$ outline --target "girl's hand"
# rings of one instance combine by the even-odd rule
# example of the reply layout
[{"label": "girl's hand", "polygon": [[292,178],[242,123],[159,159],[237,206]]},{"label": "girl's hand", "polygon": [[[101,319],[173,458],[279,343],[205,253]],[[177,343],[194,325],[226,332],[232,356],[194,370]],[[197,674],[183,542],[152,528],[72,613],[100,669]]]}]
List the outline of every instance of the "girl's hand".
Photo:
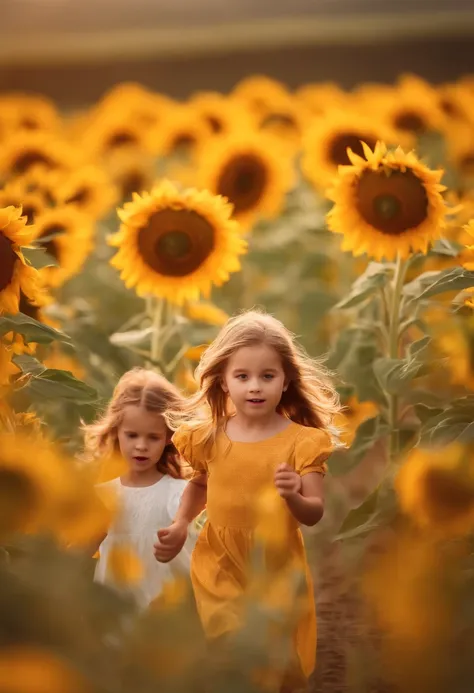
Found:
[{"label": "girl's hand", "polygon": [[171,524],[168,528],[160,529],[157,533],[158,540],[154,545],[154,555],[157,561],[163,563],[167,563],[176,557],[183,547],[186,541],[188,533],[188,523],[183,521],[179,521]]},{"label": "girl's hand", "polygon": [[288,499],[300,494],[302,486],[301,477],[289,464],[280,464],[276,471],[274,478],[274,482],[280,496],[285,499]]}]

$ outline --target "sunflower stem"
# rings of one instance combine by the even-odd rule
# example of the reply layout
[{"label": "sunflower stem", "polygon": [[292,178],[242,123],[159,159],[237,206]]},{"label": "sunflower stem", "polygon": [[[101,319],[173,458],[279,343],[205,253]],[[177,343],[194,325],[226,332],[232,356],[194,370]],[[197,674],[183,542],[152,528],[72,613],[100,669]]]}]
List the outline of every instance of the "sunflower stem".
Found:
[{"label": "sunflower stem", "polygon": [[161,298],[157,298],[154,300],[152,320],[152,329],[150,355],[152,362],[156,363],[160,361],[161,355],[161,330],[165,309],[165,299]]},{"label": "sunflower stem", "polygon": [[[399,356],[399,341],[400,311],[404,281],[407,267],[407,263],[398,254],[393,281],[391,301],[389,316],[389,359],[397,359]],[[389,416],[390,434],[389,457],[390,463],[393,463],[398,454],[399,448],[398,414],[399,406],[398,395],[389,394]]]}]

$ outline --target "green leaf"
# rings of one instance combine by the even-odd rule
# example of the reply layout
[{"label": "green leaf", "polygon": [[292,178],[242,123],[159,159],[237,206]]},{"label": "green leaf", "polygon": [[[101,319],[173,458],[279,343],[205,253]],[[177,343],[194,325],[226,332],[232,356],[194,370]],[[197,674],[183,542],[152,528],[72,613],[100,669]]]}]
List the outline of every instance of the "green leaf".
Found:
[{"label": "green leaf", "polygon": [[[408,352],[411,359],[417,358],[418,359],[423,358],[423,351],[424,353],[431,342],[431,336],[427,335],[422,338],[410,344]],[[425,352],[424,356],[428,356]]]},{"label": "green leaf", "polygon": [[410,382],[414,379],[423,375],[426,371],[426,367],[424,363],[414,359],[392,359],[384,357],[376,360],[373,366],[374,373],[383,390],[390,394],[397,395],[403,394]]},{"label": "green leaf", "polygon": [[21,370],[23,374],[38,375],[46,370],[45,366],[35,358],[31,356],[26,354],[14,356],[12,360]]},{"label": "green leaf", "polygon": [[373,363],[379,354],[374,335],[371,330],[364,330],[359,327],[354,327],[342,331],[339,335],[333,350],[328,359],[328,368],[338,371],[343,381],[354,386],[360,399],[380,402],[384,401],[384,395],[381,389],[373,371]]},{"label": "green leaf", "polygon": [[338,450],[330,456],[330,469],[331,475],[336,477],[340,475],[348,473],[358,466],[365,456],[371,449],[377,440],[388,433],[389,429],[388,425],[382,420],[379,415],[365,421],[358,427],[355,438],[350,448],[346,450]]},{"label": "green leaf", "polygon": [[143,329],[135,330],[131,330],[123,332],[117,332],[111,335],[109,339],[113,345],[121,347],[139,346],[150,343],[151,336],[153,332],[153,327],[150,326]]},{"label": "green leaf", "polygon": [[85,383],[77,379],[69,372],[56,369],[45,369],[42,373],[33,376],[23,390],[33,399],[44,400],[52,400],[63,399],[83,404],[90,403],[97,401],[98,397],[96,390]]},{"label": "green leaf", "polygon": [[40,247],[23,247],[22,252],[25,257],[35,269],[39,270],[46,267],[55,266],[58,264],[54,257],[47,253],[45,249]]},{"label": "green leaf", "polygon": [[363,302],[384,288],[390,280],[393,275],[393,268],[384,264],[371,262],[366,270],[353,284],[350,292],[348,296],[334,306],[339,309],[346,309],[351,308]]},{"label": "green leaf", "polygon": [[27,343],[49,344],[55,340],[71,344],[69,337],[63,333],[32,318],[21,313],[13,315],[7,315],[0,317],[0,338],[10,332],[14,332],[23,336]]},{"label": "green leaf", "polygon": [[470,287],[474,286],[474,272],[466,270],[461,267],[456,267],[439,272],[431,273],[426,273],[419,277],[418,292],[408,291],[408,287],[414,284],[417,280],[406,287],[406,295],[419,300],[425,299],[447,292],[457,292]]},{"label": "green leaf", "polygon": [[361,505],[349,512],[342,525],[335,540],[344,540],[361,536],[368,533],[380,525],[378,521],[379,514],[378,509],[378,500],[379,490],[378,488],[368,496]]},{"label": "green leaf", "polygon": [[454,400],[449,407],[440,412],[432,411],[433,416],[427,416],[428,412],[422,410],[424,409],[417,408],[417,415],[422,415],[424,419],[421,431],[421,442],[430,445],[441,446],[457,441],[463,443],[473,442],[474,438],[474,394],[469,396]]},{"label": "green leaf", "polygon": [[449,240],[445,238],[443,238],[436,241],[431,250],[429,254],[440,255],[447,257],[457,257],[460,253],[462,246],[455,242]]}]

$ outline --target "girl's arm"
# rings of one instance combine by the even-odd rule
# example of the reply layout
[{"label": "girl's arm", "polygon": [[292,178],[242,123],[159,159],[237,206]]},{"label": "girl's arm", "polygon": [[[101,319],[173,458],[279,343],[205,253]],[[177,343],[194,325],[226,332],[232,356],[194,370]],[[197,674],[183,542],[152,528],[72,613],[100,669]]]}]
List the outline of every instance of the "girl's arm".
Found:
[{"label": "girl's arm", "polygon": [[154,554],[156,559],[160,562],[165,563],[170,561],[177,556],[185,544],[188,534],[188,528],[193,519],[203,510],[206,504],[207,496],[207,474],[201,474],[190,481],[183,492],[179,508],[172,524],[167,528],[159,530],[157,534],[159,540],[154,545]]},{"label": "girl's arm", "polygon": [[301,477],[292,467],[287,464],[282,464],[277,469],[275,475],[275,485],[281,497],[285,499],[289,509],[297,521],[303,525],[312,526],[318,523],[322,518],[324,511],[324,501],[323,474],[316,472],[311,472]]},{"label": "girl's arm", "polygon": [[297,521],[306,526],[314,526],[322,519],[324,512],[324,493],[323,482],[324,478],[322,474],[317,472],[312,472],[301,477],[301,488],[300,492],[293,494],[285,499],[291,512]]}]

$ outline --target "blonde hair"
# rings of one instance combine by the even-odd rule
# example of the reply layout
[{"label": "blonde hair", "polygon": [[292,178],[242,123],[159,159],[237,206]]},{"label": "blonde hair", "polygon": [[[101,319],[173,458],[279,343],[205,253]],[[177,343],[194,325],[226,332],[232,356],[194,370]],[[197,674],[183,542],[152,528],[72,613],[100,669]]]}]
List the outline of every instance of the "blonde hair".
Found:
[{"label": "blonde hair", "polygon": [[[177,413],[185,411],[185,398],[176,387],[154,371],[141,368],[134,368],[126,373],[121,377],[114,390],[113,395],[105,411],[99,419],[92,424],[83,426],[85,437],[85,453],[91,459],[111,457],[118,449],[118,429],[122,421],[125,407],[132,405],[144,407],[148,411],[163,416],[170,434],[171,430],[168,425],[166,413],[170,409]],[[166,446],[162,456],[157,464],[157,469],[161,472],[177,478],[182,476],[179,455],[173,443],[169,442]]]},{"label": "blonde hair", "polygon": [[185,415],[181,412],[169,412],[168,419],[173,429],[185,422],[198,427],[203,433],[202,442],[210,440],[229,415],[228,397],[222,388],[222,379],[229,359],[238,349],[259,344],[266,344],[275,349],[281,359],[288,385],[277,408],[279,413],[296,423],[310,427],[331,430],[334,417],[341,409],[338,394],[332,382],[331,374],[320,361],[311,358],[297,342],[289,331],[279,320],[263,312],[251,310],[229,319],[217,337],[204,353],[195,373],[199,388],[198,392],[188,400]]}]

